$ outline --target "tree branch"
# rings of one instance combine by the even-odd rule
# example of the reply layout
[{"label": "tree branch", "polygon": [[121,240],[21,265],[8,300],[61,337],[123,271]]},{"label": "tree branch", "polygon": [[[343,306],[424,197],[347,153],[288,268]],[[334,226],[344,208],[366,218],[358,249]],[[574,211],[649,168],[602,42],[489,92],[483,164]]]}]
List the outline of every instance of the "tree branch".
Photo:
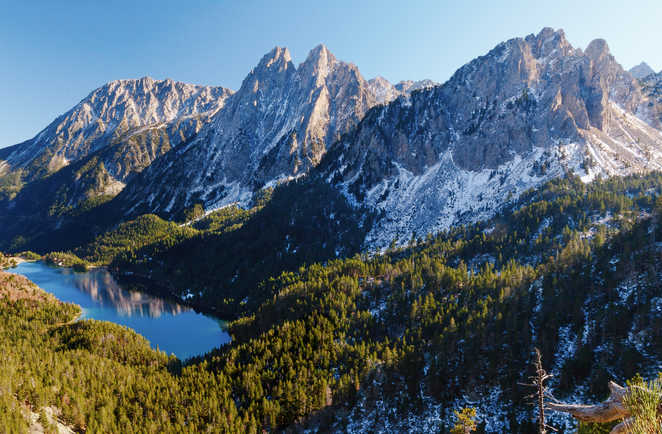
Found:
[{"label": "tree branch", "polygon": [[630,434],[629,427],[632,421],[632,418],[629,418],[614,427],[610,432],[610,434]]}]

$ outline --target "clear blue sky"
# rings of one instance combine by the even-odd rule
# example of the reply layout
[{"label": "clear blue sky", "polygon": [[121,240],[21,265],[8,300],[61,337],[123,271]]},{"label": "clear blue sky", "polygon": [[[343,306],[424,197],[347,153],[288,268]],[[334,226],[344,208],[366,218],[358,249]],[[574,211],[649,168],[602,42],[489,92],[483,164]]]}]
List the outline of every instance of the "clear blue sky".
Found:
[{"label": "clear blue sky", "polygon": [[103,83],[116,79],[146,76],[238,88],[243,78],[265,53],[275,45],[288,46],[295,62],[300,63],[312,47],[322,42],[339,58],[357,64],[366,79],[380,74],[391,81],[429,78],[443,83],[461,65],[486,52],[502,40],[538,32],[543,27],[563,28],[571,44],[583,48],[594,38],[606,38],[616,58],[628,69],[644,59],[657,71],[662,69],[662,1],[558,0],[553,2],[513,0],[458,0],[304,1],[271,0],[203,1],[74,1],[0,0],[0,148],[28,139]]}]

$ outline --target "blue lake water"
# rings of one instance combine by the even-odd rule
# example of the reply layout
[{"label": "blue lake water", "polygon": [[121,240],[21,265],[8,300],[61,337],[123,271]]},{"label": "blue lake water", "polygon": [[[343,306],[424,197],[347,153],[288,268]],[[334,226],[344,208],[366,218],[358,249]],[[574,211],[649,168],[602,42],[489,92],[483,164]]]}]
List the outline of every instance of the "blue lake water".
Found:
[{"label": "blue lake water", "polygon": [[52,267],[40,262],[25,262],[7,271],[25,276],[46,291],[54,295],[61,301],[75,303],[82,307],[83,312],[81,319],[93,319],[113,322],[131,328],[148,340],[153,348],[157,348],[169,354],[173,353],[181,359],[203,354],[230,341],[230,337],[224,329],[223,321],[198,313],[188,307],[147,294],[122,288],[107,270],[95,269],[81,273],[74,272],[70,269]]}]

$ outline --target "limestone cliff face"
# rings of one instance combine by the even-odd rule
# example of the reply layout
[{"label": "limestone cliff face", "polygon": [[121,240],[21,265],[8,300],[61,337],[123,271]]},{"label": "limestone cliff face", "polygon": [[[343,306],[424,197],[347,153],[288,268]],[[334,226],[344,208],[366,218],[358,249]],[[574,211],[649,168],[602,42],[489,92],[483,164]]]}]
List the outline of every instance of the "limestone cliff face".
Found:
[{"label": "limestone cliff face", "polygon": [[[228,99],[225,106],[215,116],[212,122],[201,130],[195,140],[169,154],[152,166],[126,188],[119,200],[130,213],[153,212],[170,215],[195,203],[202,203],[208,208],[238,201],[244,203],[260,188],[306,174],[319,163],[329,145],[354,128],[370,108],[389,99],[378,92],[378,86],[364,79],[355,65],[338,60],[325,46],[319,45],[311,51],[304,62],[297,67],[292,62],[289,50],[278,46],[265,56],[244,80],[240,89]],[[389,89],[394,87],[381,78],[380,85]],[[399,96],[407,92],[394,90]]]}]

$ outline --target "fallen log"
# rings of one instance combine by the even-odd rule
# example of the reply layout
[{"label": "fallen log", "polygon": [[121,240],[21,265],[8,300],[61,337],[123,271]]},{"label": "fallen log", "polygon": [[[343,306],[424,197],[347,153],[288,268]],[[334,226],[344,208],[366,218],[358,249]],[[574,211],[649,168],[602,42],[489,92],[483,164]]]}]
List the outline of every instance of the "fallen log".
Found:
[{"label": "fallen log", "polygon": [[549,410],[569,413],[577,419],[586,422],[605,423],[629,417],[630,413],[623,403],[623,399],[629,389],[610,381],[608,385],[610,392],[610,397],[601,403],[592,405],[572,404],[547,402],[546,406]]},{"label": "fallen log", "polygon": [[[610,430],[610,434],[627,434],[632,432],[631,428],[635,425],[634,420],[629,410],[625,404],[625,401],[630,393],[634,390],[638,393],[642,392],[650,394],[651,392],[639,386],[624,387],[610,381],[608,385],[610,392],[609,398],[602,402],[594,405],[570,404],[546,401],[546,408],[550,410],[568,413],[577,419],[584,422],[605,423],[621,420],[623,421]],[[662,414],[662,403],[657,408],[657,415]]]}]

